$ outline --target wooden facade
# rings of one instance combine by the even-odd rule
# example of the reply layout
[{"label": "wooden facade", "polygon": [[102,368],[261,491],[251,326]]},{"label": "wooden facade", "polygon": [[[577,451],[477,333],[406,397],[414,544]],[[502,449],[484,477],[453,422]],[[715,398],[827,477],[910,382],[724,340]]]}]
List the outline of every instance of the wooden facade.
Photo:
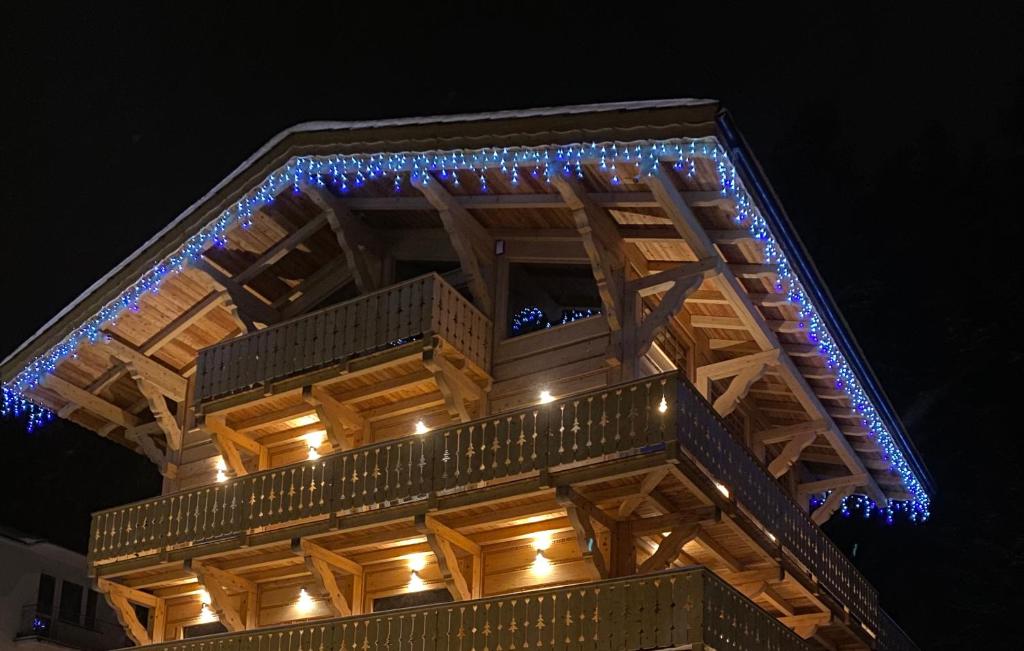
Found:
[{"label": "wooden facade", "polygon": [[[574,174],[510,179],[498,170],[411,178],[403,185],[373,178],[350,190],[315,184],[283,191],[194,262],[105,328],[105,337],[63,361],[30,394],[39,404],[150,457],[165,476],[163,495],[94,514],[89,549],[90,568],[135,642],[168,648],[510,648],[524,644],[571,648],[902,649],[914,646],[880,609],[878,593],[818,527],[854,491],[880,501],[907,499],[907,491],[806,331],[798,310],[777,291],[778,275],[750,230],[736,223],[737,207],[710,160],[695,158],[687,170],[661,161],[658,175],[621,160],[614,177],[598,163],[581,163]],[[628,109],[597,108],[519,116],[299,131],[275,143],[152,244],[163,251],[282,160],[307,153],[453,150],[460,147],[555,144],[600,138],[715,137],[713,103],[685,102]],[[528,334],[510,332],[513,292],[551,289],[517,286],[522,269],[587,269],[584,285],[595,309]],[[116,274],[5,362],[5,377],[124,279]],[[196,627],[216,621],[231,634],[191,641]],[[829,499],[810,514],[807,497],[828,490]],[[125,278],[151,254],[146,249],[122,269]]]}]

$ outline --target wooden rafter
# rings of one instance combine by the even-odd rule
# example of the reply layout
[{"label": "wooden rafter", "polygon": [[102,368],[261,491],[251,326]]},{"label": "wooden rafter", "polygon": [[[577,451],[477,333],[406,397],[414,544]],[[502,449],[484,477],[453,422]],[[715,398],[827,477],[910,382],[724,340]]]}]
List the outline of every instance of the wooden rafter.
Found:
[{"label": "wooden rafter", "polygon": [[[720,255],[680,192],[673,184],[667,170],[653,170],[657,173],[642,176],[645,182],[672,223],[697,257],[702,259]],[[715,278],[719,291],[729,300],[737,316],[760,349],[764,351],[781,348],[777,336],[747,295],[731,268],[727,267]],[[831,416],[821,403],[788,355],[780,355],[779,369],[783,378],[809,416],[831,420]],[[864,487],[869,496],[880,502],[885,502],[886,496],[834,423],[826,434],[827,438],[853,474],[864,474],[866,478]]]},{"label": "wooden rafter", "polygon": [[250,437],[227,425],[225,417],[219,414],[211,414],[197,419],[197,426],[208,434],[230,470],[238,477],[249,473],[238,449],[240,447],[255,456],[257,460],[257,469],[262,470],[269,467],[269,451],[266,447]]},{"label": "wooden rafter", "polygon": [[[348,558],[307,540],[293,540],[292,549],[303,557],[306,566],[312,574],[322,593],[327,595],[332,607],[339,616],[361,615],[364,589],[364,572],[362,566]],[[334,574],[335,569],[352,576],[352,589],[350,595],[345,595]]]},{"label": "wooden rafter", "polygon": [[182,431],[175,414],[171,412],[164,395],[159,388],[144,377],[138,374],[136,366],[130,364],[129,371],[135,381],[140,392],[146,400],[152,414],[161,431],[164,435],[167,443],[168,450],[180,450],[182,446]]},{"label": "wooden rafter", "polygon": [[226,274],[213,266],[208,259],[203,258],[193,262],[193,268],[205,275],[209,283],[217,290],[226,293],[230,300],[224,300],[224,306],[231,315],[237,318],[241,327],[247,332],[252,332],[260,326],[270,325],[280,320],[280,315],[274,309],[254,295]]},{"label": "wooden rafter", "polygon": [[[556,209],[565,207],[565,202],[557,195],[546,193],[516,193],[457,196],[453,199],[461,206],[468,209]],[[370,211],[387,210],[429,210],[432,204],[420,197],[346,197],[339,199],[352,210]],[[660,205],[650,192],[632,191],[631,192],[587,193],[589,201],[603,208],[656,208]],[[735,201],[715,191],[688,191],[682,193],[688,204],[692,206],[713,206],[731,210],[735,208]]]},{"label": "wooden rafter", "polygon": [[104,399],[53,374],[47,374],[42,381],[43,386],[56,392],[65,399],[109,421],[113,424],[127,429],[141,424],[141,419],[128,411]]},{"label": "wooden rafter", "polygon": [[461,422],[469,422],[476,414],[471,412],[469,406],[470,399],[476,401],[478,406],[482,406],[485,398],[484,390],[474,383],[462,370],[457,368],[447,359],[439,348],[431,346],[424,349],[422,358],[424,367],[430,371],[443,397],[450,416],[459,418]]},{"label": "wooden rafter", "polygon": [[[440,573],[455,599],[466,600],[481,596],[482,588],[482,551],[480,546],[462,534],[441,523],[431,516],[416,515],[415,522],[416,528],[423,534],[436,559]],[[460,548],[472,557],[472,572],[468,578],[463,571],[454,548]]]},{"label": "wooden rafter", "polygon": [[302,243],[308,239],[326,224],[326,217],[323,213],[315,217],[271,246],[265,251],[251,264],[246,268],[233,276],[232,280],[239,285],[244,285],[266,271]]},{"label": "wooden rafter", "polygon": [[641,482],[636,494],[627,496],[620,504],[617,516],[621,519],[625,519],[629,517],[641,503],[643,503],[657,487],[660,482],[666,477],[669,471],[667,467],[654,469],[646,475]]},{"label": "wooden rafter", "polygon": [[817,437],[817,432],[807,432],[793,437],[789,440],[777,456],[768,464],[768,471],[773,477],[778,478],[785,474],[798,460],[805,449],[813,443]]},{"label": "wooden rafter", "polygon": [[812,520],[819,525],[824,524],[839,508],[843,500],[851,494],[854,486],[848,485],[833,489],[832,491],[823,503],[815,509],[811,515]]},{"label": "wooden rafter", "polygon": [[136,380],[141,379],[145,380],[161,393],[176,402],[182,402],[186,399],[187,391],[187,380],[174,370],[151,358],[124,342],[111,337],[101,344],[102,348],[112,356],[124,363]]},{"label": "wooden rafter", "polygon": [[556,491],[556,501],[563,506],[574,531],[578,550],[582,558],[590,563],[598,579],[604,579],[609,577],[611,572],[610,564],[599,547],[597,537],[593,527],[593,522],[597,522],[613,533],[618,524],[598,508],[580,495],[570,486],[557,486]]},{"label": "wooden rafter", "polygon": [[229,591],[244,593],[247,606],[255,602],[259,587],[253,582],[227,571],[194,560],[186,563],[186,570],[193,572],[210,596],[212,608],[223,625],[231,632],[246,630],[250,618],[247,612],[236,606]]},{"label": "wooden rafter", "polygon": [[695,538],[700,529],[700,525],[694,524],[680,526],[670,531],[668,536],[663,537],[653,554],[640,565],[637,572],[641,574],[657,571],[667,568],[680,554],[684,545]]},{"label": "wooden rafter", "polygon": [[354,445],[354,433],[363,430],[365,426],[365,420],[355,409],[334,399],[322,386],[308,386],[303,388],[303,401],[314,408],[332,446],[336,449],[351,449]]},{"label": "wooden rafter", "polygon": [[494,246],[493,239],[484,227],[460,204],[446,191],[442,184],[427,173],[422,176],[414,176],[411,180],[411,184],[421,191],[433,208],[438,211],[443,225],[458,256],[463,270],[468,275],[470,290],[477,306],[488,316],[492,315],[495,303],[493,294],[494,274]]},{"label": "wooden rafter", "polygon": [[613,331],[621,330],[624,324],[623,304],[624,300],[623,292],[625,257],[624,244],[614,220],[605,210],[594,204],[579,182],[572,178],[556,174],[551,177],[552,183],[572,212],[578,232],[591,264],[609,328]]},{"label": "wooden rafter", "polygon": [[138,447],[157,467],[162,476],[170,478],[177,477],[177,464],[172,461],[170,450],[161,450],[154,439],[154,436],[164,433],[157,422],[152,422],[125,430],[125,438],[136,443]]},{"label": "wooden rafter", "polygon": [[349,270],[362,294],[373,291],[381,287],[385,247],[371,230],[359,220],[346,205],[326,189],[317,187],[306,188],[306,194],[323,212],[335,235],[339,245],[345,254]]},{"label": "wooden rafter", "polygon": [[[166,624],[166,601],[143,591],[120,584],[104,578],[98,578],[97,583],[98,591],[102,593],[128,636],[136,645],[141,646],[164,641],[163,628]],[[152,633],[139,619],[132,604],[138,604],[152,609],[154,616],[152,620],[153,628]]]}]

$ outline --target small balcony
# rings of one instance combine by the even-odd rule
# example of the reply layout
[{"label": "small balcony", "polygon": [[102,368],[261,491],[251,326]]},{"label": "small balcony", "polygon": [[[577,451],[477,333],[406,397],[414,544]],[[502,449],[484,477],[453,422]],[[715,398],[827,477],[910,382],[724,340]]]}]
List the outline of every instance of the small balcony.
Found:
[{"label": "small balcony", "polygon": [[351,360],[398,348],[424,338],[438,337],[473,368],[486,374],[490,365],[491,322],[454,288],[436,274],[431,273],[210,347],[200,351],[197,359],[195,393],[195,403],[207,411],[299,387],[341,375]]},{"label": "small balcony", "polygon": [[[194,557],[268,548],[298,539],[403,522],[430,512],[459,516],[460,511],[517,499],[516,510],[529,510],[529,502],[544,506],[538,495],[553,488],[584,491],[596,504],[602,496],[629,495],[635,487],[622,485],[665,467],[657,504],[667,527],[674,514],[709,508],[722,516],[700,526],[708,533],[703,542],[724,565],[714,571],[741,587],[749,584],[752,570],[760,577],[776,572],[786,589],[793,588],[791,603],[805,603],[833,614],[795,614],[790,607],[780,606],[780,618],[795,628],[838,624],[875,646],[881,623],[877,592],[741,443],[735,440],[707,402],[680,375],[669,373],[482,419],[341,452],[93,514],[89,561],[93,573],[120,575]],[[598,521],[616,527],[613,518],[630,512],[620,505]],[[762,588],[750,594],[778,604],[777,595]],[[885,627],[891,640],[905,639],[894,626]],[[478,512],[465,521],[483,522]],[[767,562],[778,570],[762,569]]]},{"label": "small balcony", "polygon": [[440,650],[541,648],[578,649],[693,649],[810,651],[813,647],[705,569],[699,567],[468,601],[388,611],[362,616],[315,620],[287,626],[152,645],[144,648],[176,651],[199,649],[317,649],[324,651],[359,649],[366,651],[401,649],[436,649]]},{"label": "small balcony", "polygon": [[72,620],[54,613],[48,613],[35,604],[29,604],[22,608],[17,631],[14,638],[15,646],[20,642],[45,641],[50,644],[86,651],[103,651],[125,644],[125,634],[117,623],[98,619]]}]

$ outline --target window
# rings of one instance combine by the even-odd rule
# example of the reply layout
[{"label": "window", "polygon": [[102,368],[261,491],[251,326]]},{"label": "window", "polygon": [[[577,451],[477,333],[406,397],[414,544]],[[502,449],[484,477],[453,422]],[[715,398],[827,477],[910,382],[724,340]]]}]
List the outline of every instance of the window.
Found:
[{"label": "window", "polygon": [[59,616],[61,620],[77,623],[80,619],[84,591],[83,586],[67,581],[62,581],[59,608]]},{"label": "window", "polygon": [[452,596],[446,587],[440,589],[412,592],[374,599],[372,608],[374,613],[401,608],[426,606],[434,604],[453,602]]},{"label": "window", "polygon": [[600,313],[601,301],[590,265],[578,265],[528,264],[514,263],[509,266],[508,336],[514,336],[563,324]]},{"label": "window", "polygon": [[37,602],[37,612],[48,615],[53,613],[54,604],[55,588],[56,583],[54,577],[46,574],[40,574]]},{"label": "window", "polygon": [[95,629],[97,602],[98,593],[92,590],[88,590],[86,597],[85,617],[83,622],[85,627],[91,629]]}]

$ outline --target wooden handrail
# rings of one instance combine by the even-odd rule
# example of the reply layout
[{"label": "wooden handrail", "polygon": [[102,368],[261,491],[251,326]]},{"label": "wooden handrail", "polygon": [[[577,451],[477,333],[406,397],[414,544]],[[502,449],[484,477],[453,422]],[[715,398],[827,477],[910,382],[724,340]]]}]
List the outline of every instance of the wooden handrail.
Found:
[{"label": "wooden handrail", "polygon": [[280,648],[334,651],[356,648],[371,651],[398,649],[462,650],[467,649],[557,648],[566,651],[636,649],[712,648],[735,651],[770,649],[778,651],[811,651],[811,645],[701,566],[656,573],[464,601],[399,609],[359,616],[325,619],[151,645],[143,648],[164,651],[232,651]]},{"label": "wooden handrail", "polygon": [[428,274],[278,323],[267,328],[222,342],[198,351],[195,396],[198,404],[258,387],[355,357],[412,341],[429,333],[441,336],[481,369],[489,370],[491,321],[436,273]]},{"label": "wooden handrail", "polygon": [[776,538],[780,547],[871,630],[879,630],[878,593],[836,546],[728,430],[711,407],[688,382],[676,373],[667,373],[416,435],[412,435],[234,479],[228,482],[167,495],[94,514],[89,553],[90,563],[153,553],[233,536],[266,526],[275,526],[357,510],[363,507],[426,500],[487,481],[529,476],[586,461],[597,462],[613,454],[664,450],[666,442],[677,442],[682,453],[695,460],[707,477],[726,486],[743,512]]}]

